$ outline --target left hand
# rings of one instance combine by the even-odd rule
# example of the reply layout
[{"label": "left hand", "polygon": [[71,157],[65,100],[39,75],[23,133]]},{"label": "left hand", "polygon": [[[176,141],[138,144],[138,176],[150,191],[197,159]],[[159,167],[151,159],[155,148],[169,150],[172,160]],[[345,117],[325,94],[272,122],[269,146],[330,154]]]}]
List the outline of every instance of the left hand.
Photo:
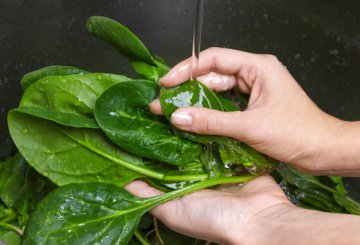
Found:
[{"label": "left hand", "polygon": [[[262,176],[253,180],[246,184],[241,188],[234,192],[205,189],[162,204],[152,209],[151,213],[170,228],[182,234],[223,244],[271,244],[271,229],[274,227],[268,227],[264,221],[275,218],[279,213],[279,217],[283,217],[283,214],[296,207],[290,203],[280,188],[270,176]],[[134,181],[126,186],[127,190],[137,196],[145,198],[162,194],[160,191],[141,181]]]}]

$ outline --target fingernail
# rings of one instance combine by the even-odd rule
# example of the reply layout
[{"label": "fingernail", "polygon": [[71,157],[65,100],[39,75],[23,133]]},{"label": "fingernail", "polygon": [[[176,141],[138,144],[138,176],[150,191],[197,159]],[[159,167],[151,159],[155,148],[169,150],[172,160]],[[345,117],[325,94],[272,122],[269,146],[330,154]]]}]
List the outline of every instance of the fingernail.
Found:
[{"label": "fingernail", "polygon": [[176,125],[181,126],[190,126],[192,124],[193,120],[192,115],[188,113],[184,112],[174,112],[171,117],[171,122]]}]

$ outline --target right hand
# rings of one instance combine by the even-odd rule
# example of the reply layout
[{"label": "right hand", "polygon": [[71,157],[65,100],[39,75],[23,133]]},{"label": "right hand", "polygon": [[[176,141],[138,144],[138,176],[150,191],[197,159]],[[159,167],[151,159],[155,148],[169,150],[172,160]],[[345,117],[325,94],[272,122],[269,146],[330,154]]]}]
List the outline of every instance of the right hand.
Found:
[{"label": "right hand", "polygon": [[[284,66],[274,56],[254,54],[229,49],[211,48],[200,53],[199,75],[198,79],[217,91],[230,90],[236,85],[244,92],[250,94],[249,106],[245,111],[231,112],[224,112],[201,108],[182,108],[173,113],[171,121],[175,126],[182,130],[203,134],[229,136],[244,142],[261,152],[280,161],[292,163],[295,167],[314,174],[336,174],[350,175],[354,174],[352,169],[348,170],[342,166],[338,166],[339,154],[335,139],[338,139],[345,122],[335,118],[321,111],[310,99]],[[190,79],[190,58],[179,63],[164,77],[160,79],[161,86],[172,87]],[[161,108],[158,100],[150,104],[150,109],[157,114],[161,114]]]}]

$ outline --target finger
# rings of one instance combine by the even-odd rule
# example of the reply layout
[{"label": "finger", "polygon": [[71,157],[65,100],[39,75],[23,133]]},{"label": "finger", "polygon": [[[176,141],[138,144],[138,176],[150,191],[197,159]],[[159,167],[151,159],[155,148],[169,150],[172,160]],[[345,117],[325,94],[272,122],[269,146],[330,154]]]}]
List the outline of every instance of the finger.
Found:
[{"label": "finger", "polygon": [[[125,190],[126,190],[136,196],[144,198],[147,198],[160,195],[164,193],[152,187],[143,181],[135,180],[125,186]],[[174,213],[176,200],[174,200],[162,204],[155,207],[151,209],[151,213],[158,218],[163,220],[167,218],[168,214]]]},{"label": "finger", "polygon": [[266,192],[266,189],[273,190],[278,188],[278,186],[274,179],[270,176],[268,175],[264,175],[259,177],[258,177],[248,182],[240,189],[240,193],[246,192],[247,193]]},{"label": "finger", "polygon": [[[264,56],[230,49],[218,48],[210,48],[200,53],[200,56],[198,70],[198,74],[201,75],[207,74],[211,72],[216,72],[225,75],[233,75],[237,77],[240,82],[245,82],[249,87],[254,81],[257,67],[261,67],[261,64],[265,62]],[[164,86],[169,87],[175,86],[185,81],[189,80],[190,76],[191,63],[191,59],[189,58],[177,64],[171,71],[169,71],[166,75],[160,79],[160,83]]]},{"label": "finger", "polygon": [[163,115],[162,106],[161,108],[160,100],[158,99],[156,99],[149,104],[149,108],[152,113],[156,115]]},{"label": "finger", "polygon": [[197,79],[213,90],[217,92],[221,92],[229,90],[236,86],[236,77],[232,75],[223,75],[215,72],[211,72],[208,74],[197,77],[199,78]]},{"label": "finger", "polygon": [[163,194],[162,193],[162,192],[150,186],[146,183],[144,181],[136,180],[126,185],[124,188],[131,193],[139,197],[146,198],[155,196]]},{"label": "finger", "polygon": [[234,112],[223,112],[206,108],[190,107],[179,109],[173,113],[171,119],[171,123],[178,128],[182,130],[193,132],[200,134],[216,135],[227,136],[239,139],[241,139],[242,125],[243,112],[238,111]]}]

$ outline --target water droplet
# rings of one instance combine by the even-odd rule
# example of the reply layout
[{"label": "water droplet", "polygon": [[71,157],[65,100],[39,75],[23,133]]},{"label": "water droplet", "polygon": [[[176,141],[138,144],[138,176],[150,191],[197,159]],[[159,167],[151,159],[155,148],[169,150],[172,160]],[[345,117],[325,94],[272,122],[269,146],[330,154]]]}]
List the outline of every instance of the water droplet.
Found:
[{"label": "water droplet", "polygon": [[43,85],[47,84],[49,81],[47,80],[42,80],[39,82]]},{"label": "water droplet", "polygon": [[298,52],[296,55],[295,53],[294,59],[297,60],[300,58],[300,54]]},{"label": "water droplet", "polygon": [[54,220],[50,218],[51,219],[46,219],[45,222],[46,225],[52,225],[54,222]]},{"label": "water droplet", "polygon": [[24,135],[28,134],[29,131],[28,128],[24,128],[23,127],[22,132]]},{"label": "water droplet", "polygon": [[118,114],[117,113],[112,111],[112,112],[109,113],[110,116],[117,116]]},{"label": "water droplet", "polygon": [[99,74],[100,75],[98,75],[95,77],[99,80],[102,80],[103,78],[103,76]]},{"label": "water droplet", "polygon": [[245,168],[250,172],[248,173],[255,174],[257,173],[257,167],[255,166],[251,166],[253,167],[249,167]]}]

